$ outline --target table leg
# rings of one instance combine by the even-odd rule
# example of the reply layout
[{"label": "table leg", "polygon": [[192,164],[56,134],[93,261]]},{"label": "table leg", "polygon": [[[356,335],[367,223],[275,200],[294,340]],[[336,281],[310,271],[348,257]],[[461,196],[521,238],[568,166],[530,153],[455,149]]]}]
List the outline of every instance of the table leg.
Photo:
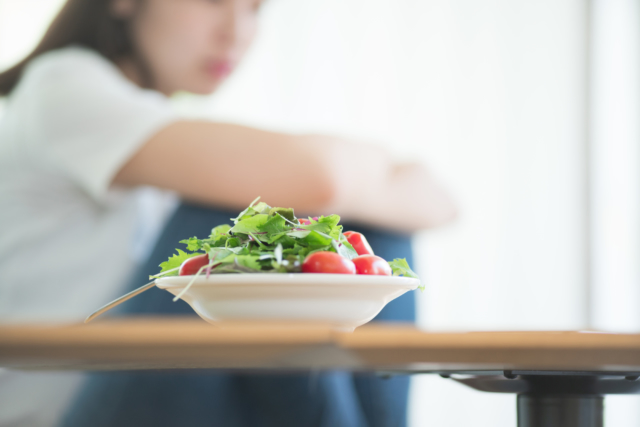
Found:
[{"label": "table leg", "polygon": [[603,427],[603,407],[604,397],[595,395],[541,395],[519,394],[517,399],[518,419],[518,427]]},{"label": "table leg", "polygon": [[535,371],[525,372],[504,371],[503,376],[475,376],[452,379],[480,391],[517,394],[518,427],[603,427],[604,394],[640,394],[640,384],[637,380],[639,376],[621,373],[616,375],[598,374],[576,374],[569,372],[545,372]]},{"label": "table leg", "polygon": [[611,394],[640,394],[640,372],[583,372],[561,371],[521,371],[505,370],[502,375],[472,375],[468,372],[460,372],[461,377],[451,376],[457,372],[440,372],[440,375],[480,391],[517,394],[518,427],[603,427],[604,396]]}]

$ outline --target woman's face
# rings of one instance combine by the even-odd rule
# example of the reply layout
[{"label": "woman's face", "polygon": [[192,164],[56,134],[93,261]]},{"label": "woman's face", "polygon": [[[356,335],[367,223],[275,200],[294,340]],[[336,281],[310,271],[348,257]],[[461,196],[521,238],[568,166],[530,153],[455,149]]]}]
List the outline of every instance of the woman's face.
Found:
[{"label": "woman's face", "polygon": [[152,75],[155,88],[168,95],[177,91],[186,91],[199,94],[208,94],[214,91],[234,69],[245,54],[255,36],[257,28],[257,14],[262,0],[113,0],[114,13],[131,18],[134,43]]}]

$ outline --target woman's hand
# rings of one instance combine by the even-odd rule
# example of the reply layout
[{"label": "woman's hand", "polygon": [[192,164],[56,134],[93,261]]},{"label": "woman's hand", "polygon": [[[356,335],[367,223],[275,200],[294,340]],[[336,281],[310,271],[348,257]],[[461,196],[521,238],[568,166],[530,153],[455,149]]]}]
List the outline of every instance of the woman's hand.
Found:
[{"label": "woman's hand", "polygon": [[421,164],[394,163],[387,152],[377,147],[325,136],[297,136],[264,131],[236,125],[197,121],[183,121],[170,125],[149,139],[114,178],[113,184],[126,186],[149,185],[175,191],[185,199],[232,208],[241,208],[258,196],[273,206],[293,206],[299,212],[337,213],[353,220],[406,232],[439,225],[455,215],[453,203]]}]

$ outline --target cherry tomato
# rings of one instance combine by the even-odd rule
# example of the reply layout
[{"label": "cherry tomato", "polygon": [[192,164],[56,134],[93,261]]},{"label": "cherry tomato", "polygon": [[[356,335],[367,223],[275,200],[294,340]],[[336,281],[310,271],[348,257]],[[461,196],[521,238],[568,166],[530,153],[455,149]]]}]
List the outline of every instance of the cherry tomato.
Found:
[{"label": "cherry tomato", "polygon": [[183,262],[179,270],[179,275],[181,276],[190,275],[196,275],[201,268],[209,264],[209,259],[207,254],[203,254],[188,259]]},{"label": "cherry tomato", "polygon": [[380,257],[373,255],[362,255],[352,260],[356,267],[357,274],[371,275],[375,275],[392,276],[392,270],[387,261]]},{"label": "cherry tomato", "polygon": [[343,232],[349,243],[353,246],[358,255],[374,255],[374,252],[364,235],[360,233],[351,231]]},{"label": "cherry tomato", "polygon": [[305,273],[318,273],[341,274],[356,274],[356,268],[353,262],[336,253],[327,251],[313,253],[307,256],[302,265],[302,271]]}]

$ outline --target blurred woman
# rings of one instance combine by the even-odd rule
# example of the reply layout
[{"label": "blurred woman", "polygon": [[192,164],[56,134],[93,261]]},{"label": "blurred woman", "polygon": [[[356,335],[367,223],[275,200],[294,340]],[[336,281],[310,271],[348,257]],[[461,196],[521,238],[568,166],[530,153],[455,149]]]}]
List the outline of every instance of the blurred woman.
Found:
[{"label": "blurred woman", "polygon": [[[204,233],[219,222],[227,222],[229,210],[240,210],[258,195],[272,206],[290,206],[303,213],[335,213],[368,229],[380,251],[410,257],[410,241],[403,235],[447,222],[455,214],[452,202],[420,163],[395,163],[387,152],[355,141],[320,135],[290,135],[212,121],[185,121],[173,112],[169,98],[178,91],[212,94],[239,64],[256,35],[261,0],[68,0],[34,51],[19,64],[0,74],[0,94],[8,97],[6,112],[0,124],[0,321],[79,321],[89,312],[134,285],[172,251],[177,238]],[[77,378],[0,373],[0,397],[7,393],[13,400],[0,398],[0,420],[31,425],[56,425],[72,395],[83,401],[67,412],[64,425],[98,425],[94,412],[107,405],[110,412],[99,417],[105,425],[156,425],[173,425],[168,414],[185,417],[184,410],[165,404],[167,395],[194,389],[196,383],[209,392],[201,406],[212,408],[212,402],[226,402],[212,413],[190,409],[204,425],[281,425],[403,425],[407,382],[358,386],[346,373],[321,376],[322,390],[312,396],[304,393],[306,378],[295,376],[258,378],[226,375],[165,377],[117,375],[90,380],[79,393]],[[162,313],[186,311],[182,305],[168,306],[160,293],[130,311]],[[413,300],[407,296],[396,314],[388,310],[386,319],[413,319]],[[382,417],[386,404],[371,397],[374,389],[403,397]],[[124,392],[147,397],[147,409],[122,406]],[[283,400],[258,410],[276,387]],[[247,411],[242,406],[251,396],[255,418],[238,415]],[[79,407],[92,408],[93,414],[82,413]],[[184,201],[176,209],[175,193]],[[298,412],[289,409],[298,398]]]}]

